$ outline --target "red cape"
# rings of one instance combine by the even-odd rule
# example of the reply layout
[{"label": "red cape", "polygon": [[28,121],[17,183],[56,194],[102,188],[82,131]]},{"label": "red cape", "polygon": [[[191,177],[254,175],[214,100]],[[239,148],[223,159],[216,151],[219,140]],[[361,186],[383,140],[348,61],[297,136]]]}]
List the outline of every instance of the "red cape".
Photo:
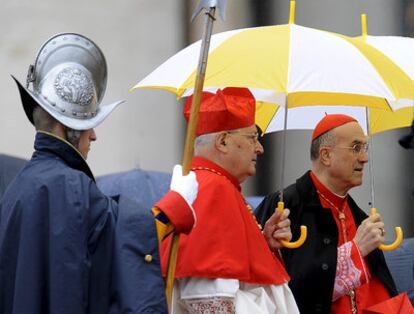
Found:
[{"label": "red cape", "polygon": [[[280,284],[285,283],[290,279],[283,266],[270,250],[262,234],[252,213],[247,207],[240,190],[239,182],[225,170],[214,163],[203,158],[194,157],[192,167],[196,174],[199,185],[198,197],[193,205],[197,218],[197,224],[189,235],[181,235],[175,274],[176,277],[233,278],[244,282],[256,284]],[[171,239],[167,239],[161,246],[161,258],[163,273],[165,274],[170,243]]]},{"label": "red cape", "polygon": [[380,303],[370,307],[370,308],[363,310],[363,314],[414,314],[414,309],[406,293],[402,293],[392,298]]}]

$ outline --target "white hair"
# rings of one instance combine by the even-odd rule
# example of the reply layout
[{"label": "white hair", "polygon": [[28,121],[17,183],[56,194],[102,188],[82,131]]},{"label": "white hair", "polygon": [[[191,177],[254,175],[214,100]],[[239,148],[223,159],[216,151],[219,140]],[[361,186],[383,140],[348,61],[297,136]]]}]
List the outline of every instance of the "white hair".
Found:
[{"label": "white hair", "polygon": [[199,153],[201,147],[205,146],[213,142],[215,142],[214,141],[216,137],[220,132],[213,132],[215,133],[210,133],[201,135],[197,137],[196,137],[194,145],[194,151],[196,155]]}]

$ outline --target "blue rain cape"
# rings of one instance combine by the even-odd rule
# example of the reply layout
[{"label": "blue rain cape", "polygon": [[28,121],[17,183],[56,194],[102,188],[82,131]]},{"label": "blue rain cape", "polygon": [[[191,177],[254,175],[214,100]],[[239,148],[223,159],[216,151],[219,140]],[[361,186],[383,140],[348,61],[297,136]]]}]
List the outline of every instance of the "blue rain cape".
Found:
[{"label": "blue rain cape", "polygon": [[74,148],[65,142],[49,134],[37,132],[35,143],[35,151],[31,159],[7,189],[0,203],[0,313],[60,313],[167,313],[163,282],[160,270],[157,235],[151,210],[122,196],[111,198],[104,195],[97,187],[92,174],[85,161]]}]

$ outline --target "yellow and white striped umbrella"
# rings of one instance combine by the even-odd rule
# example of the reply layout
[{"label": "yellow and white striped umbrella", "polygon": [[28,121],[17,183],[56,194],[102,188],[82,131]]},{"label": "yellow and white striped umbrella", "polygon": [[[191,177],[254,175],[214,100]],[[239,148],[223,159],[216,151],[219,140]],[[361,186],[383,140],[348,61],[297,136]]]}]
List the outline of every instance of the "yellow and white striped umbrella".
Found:
[{"label": "yellow and white striped umbrella", "polygon": [[[366,134],[374,135],[382,132],[400,128],[409,127],[414,119],[414,107],[405,107],[392,111],[374,108],[368,108],[369,116],[369,121],[367,121],[367,114],[366,107],[354,106],[309,106],[305,107],[295,107],[289,109],[288,119],[286,129],[289,130],[313,130],[318,122],[327,114],[345,114],[356,118]],[[284,125],[285,109],[282,107],[275,108],[271,106],[264,106],[258,103],[256,113],[256,124],[266,133],[270,133],[284,130]]]},{"label": "yellow and white striped umbrella", "polygon": [[414,42],[414,38],[398,36],[378,36],[364,35],[358,38],[364,41],[379,50],[389,58],[404,71],[405,71],[410,78],[414,81],[414,60],[413,56]]},{"label": "yellow and white striped umbrella", "polygon": [[[374,135],[380,132],[392,129],[401,128],[411,124],[413,117],[413,108],[404,108],[393,111],[369,108],[369,123],[367,120],[366,108],[357,106],[313,106],[309,107],[297,107],[289,109],[289,116],[286,129],[291,130],[313,130],[318,122],[327,114],[345,114],[356,118],[366,134]],[[274,117],[268,121],[267,115],[257,110],[256,117],[257,123],[261,128],[266,127],[266,133],[269,133],[284,130],[284,108],[280,108],[276,113]],[[367,129],[369,125],[369,130]]]},{"label": "yellow and white striped umbrella", "polygon": [[[380,51],[393,61],[398,66],[414,81],[414,58],[412,58],[412,53],[414,50],[414,38],[395,36],[373,36],[367,35],[367,31],[366,14],[361,15],[362,21],[362,36],[358,38]],[[405,127],[409,127],[414,119],[414,102],[401,100],[394,112],[380,110],[372,108],[369,109],[370,125],[370,133],[372,134],[393,129]]]},{"label": "yellow and white striped umbrella", "polygon": [[[412,62],[410,55],[414,47],[414,40],[410,38],[393,36],[368,36],[367,31],[366,14],[361,15],[362,35],[359,39],[363,42],[368,44],[380,51],[394,62],[400,69],[405,71],[412,81],[414,77],[414,62]],[[368,135],[383,131],[409,126],[413,118],[414,112],[414,107],[412,102],[408,101],[401,101],[398,105],[395,111],[389,111],[379,110],[375,108],[366,108],[367,119],[369,119],[369,126]],[[374,178],[373,171],[373,153],[371,149],[369,152],[370,185],[371,195],[370,201],[371,205],[371,215],[376,213],[375,200]],[[396,237],[395,241],[389,245],[380,244],[379,249],[384,250],[392,250],[396,248],[401,244],[403,237],[403,232],[400,226],[395,228]],[[369,142],[372,148],[373,141],[370,137]],[[377,126],[372,130],[372,124]]]},{"label": "yellow and white striped umbrella", "polygon": [[[255,96],[259,104],[277,104],[278,106],[291,108],[310,105],[315,106],[336,105],[367,106],[380,109],[397,109],[406,105],[414,100],[414,86],[410,77],[380,51],[358,39],[292,24],[234,30],[217,34],[212,37],[204,87],[206,91],[229,86],[248,87]],[[174,92],[179,97],[191,94],[196,74],[200,42],[196,42],[173,56],[137,84],[133,88],[160,88]]]}]

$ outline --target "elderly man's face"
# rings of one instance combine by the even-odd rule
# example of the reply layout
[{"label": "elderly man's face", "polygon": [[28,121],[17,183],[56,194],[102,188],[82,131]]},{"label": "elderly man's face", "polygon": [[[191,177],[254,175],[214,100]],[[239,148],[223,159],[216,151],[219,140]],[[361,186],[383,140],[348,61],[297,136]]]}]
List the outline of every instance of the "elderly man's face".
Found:
[{"label": "elderly man's face", "polygon": [[368,162],[368,154],[366,150],[367,140],[360,125],[356,122],[350,122],[334,129],[335,143],[331,151],[331,163],[329,169],[329,173],[331,177],[337,184],[339,189],[346,192],[351,188],[362,184],[363,170],[364,164]]},{"label": "elderly man's face", "polygon": [[228,140],[227,145],[229,145],[229,157],[231,160],[231,169],[226,169],[242,183],[249,176],[255,175],[256,169],[257,156],[263,154],[264,150],[263,147],[258,140],[258,133],[255,125],[252,126],[228,132]]},{"label": "elderly man's face", "polygon": [[81,132],[78,148],[79,151],[84,158],[87,159],[88,153],[90,149],[90,144],[91,142],[96,140],[97,138],[96,134],[94,130],[95,129],[90,129],[82,131]]}]

